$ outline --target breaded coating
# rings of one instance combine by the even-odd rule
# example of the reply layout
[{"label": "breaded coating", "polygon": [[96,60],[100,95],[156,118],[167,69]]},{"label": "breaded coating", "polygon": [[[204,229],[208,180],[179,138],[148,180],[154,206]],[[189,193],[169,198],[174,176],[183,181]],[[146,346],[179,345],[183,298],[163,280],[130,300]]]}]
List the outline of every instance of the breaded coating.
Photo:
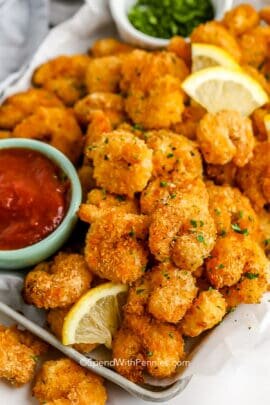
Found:
[{"label": "breaded coating", "polygon": [[119,91],[119,84],[121,77],[121,71],[122,61],[123,57],[117,56],[111,55],[113,56],[106,56],[90,60],[86,73],[86,84],[88,92],[89,93],[103,92],[116,93]]},{"label": "breaded coating", "polygon": [[206,163],[223,165],[228,163],[231,161],[237,166],[242,167],[251,159],[255,142],[251,122],[249,118],[241,116],[241,115],[238,111],[221,111],[215,114],[207,113],[200,122],[197,129],[197,139]]},{"label": "breaded coating", "polygon": [[248,4],[240,4],[239,6],[235,7],[231,10],[226,13],[222,21],[228,30],[235,36],[240,35],[251,29],[256,27],[259,23],[259,15],[256,10],[252,5]]},{"label": "breaded coating", "polygon": [[268,257],[269,257],[270,249],[270,214],[267,210],[263,209],[257,215],[259,223],[259,227],[261,234],[260,242],[262,242],[262,244],[261,244],[265,251]]},{"label": "breaded coating", "polygon": [[84,141],[84,160],[89,163],[91,161],[88,157],[88,153],[92,150],[92,145],[97,142],[99,142],[102,138],[103,134],[112,132],[113,128],[112,124],[108,115],[107,115],[101,110],[97,110],[92,112],[92,116],[91,123],[88,125],[86,135]]},{"label": "breaded coating", "polygon": [[88,194],[87,200],[85,204],[81,204],[78,213],[80,219],[85,222],[91,223],[98,219],[102,216],[108,214],[113,211],[117,209],[117,212],[138,214],[138,206],[136,200],[120,195],[111,194],[107,193],[105,189],[92,189]]},{"label": "breaded coating", "polygon": [[184,342],[181,335],[174,326],[156,321],[149,317],[143,316],[130,315],[126,317],[124,324],[116,334],[113,341],[113,356],[116,363],[116,370],[121,374],[135,382],[143,382],[143,370],[147,371],[152,376],[158,378],[163,378],[168,377],[174,374],[178,364],[184,357]]},{"label": "breaded coating", "polygon": [[134,48],[130,45],[119,41],[114,38],[104,38],[102,39],[96,40],[92,46],[89,51],[90,55],[94,56],[95,57],[101,57],[131,52]]},{"label": "breaded coating", "polygon": [[188,311],[180,324],[180,331],[186,336],[194,337],[199,335],[203,332],[212,328],[220,322],[221,322],[226,313],[227,304],[225,300],[220,292],[214,289],[209,289],[209,290],[200,292],[198,296],[195,300],[192,306]]},{"label": "breaded coating", "polygon": [[179,58],[183,59],[187,66],[190,67],[191,65],[191,45],[183,37],[179,36],[175,36],[170,39],[167,49],[168,51],[176,54]]},{"label": "breaded coating", "polygon": [[131,133],[123,131],[113,131],[102,136],[99,142],[95,142],[87,152],[87,157],[93,160],[94,170],[94,176],[98,186],[102,187],[112,193],[127,195],[132,198],[134,193],[142,191],[145,187],[152,174],[152,150],[148,148],[144,141],[138,138]]},{"label": "breaded coating", "polygon": [[89,165],[85,164],[84,164],[78,169],[77,173],[79,177],[82,189],[83,195],[83,201],[86,201],[89,191],[96,186],[95,181],[93,177],[93,167]]},{"label": "breaded coating", "polygon": [[182,181],[199,177],[202,177],[202,164],[201,157],[196,144],[192,141],[181,135],[179,135],[167,130],[161,130],[157,131],[151,131],[146,134],[146,143],[149,148],[153,150],[153,169],[152,176],[157,177],[165,177],[170,175],[172,181],[176,180],[180,180]]},{"label": "breaded coating", "polygon": [[160,206],[167,205],[168,201],[175,198],[177,194],[176,194],[179,187],[179,184],[167,179],[167,176],[165,179],[161,178],[157,178],[153,180],[151,180],[141,194],[140,198],[140,202],[141,212],[148,215],[152,213]]},{"label": "breaded coating", "polygon": [[196,140],[197,135],[196,134],[198,125],[200,121],[206,113],[206,111],[202,106],[198,105],[189,105],[191,106],[186,106],[182,114],[182,121],[178,123],[173,126],[173,130],[177,133],[186,137],[192,140]]},{"label": "breaded coating", "polygon": [[34,86],[41,87],[54,93],[63,101],[66,106],[71,106],[86,94],[85,79],[86,70],[91,60],[87,55],[79,54],[78,55],[66,56],[60,56],[46,62],[38,67],[33,74],[32,81]]},{"label": "breaded coating", "polygon": [[63,105],[61,101],[52,93],[46,90],[42,89],[29,89],[29,90],[22,92],[16,94],[7,98],[4,102],[0,107],[0,129],[12,130],[24,119],[30,115],[32,115],[38,107],[62,107]]},{"label": "breaded coating", "polygon": [[15,326],[7,327],[0,324],[0,377],[6,380],[13,385],[18,386],[25,384],[32,380],[39,355],[44,354],[48,349],[47,345],[34,336],[29,332],[20,330]]},{"label": "breaded coating", "polygon": [[[0,130],[0,140],[2,139],[6,139],[11,137],[11,132],[6,130]],[[0,108],[0,115],[1,113],[1,106]]]},{"label": "breaded coating", "polygon": [[238,38],[238,43],[240,47],[242,55],[242,63],[250,65],[259,68],[264,61],[267,57],[269,52],[268,49],[268,41],[266,37],[265,32],[261,30],[261,27],[257,27],[246,32]]},{"label": "breaded coating", "polygon": [[267,6],[263,8],[259,11],[259,17],[268,24],[270,24],[270,6]]},{"label": "breaded coating", "polygon": [[122,71],[121,88],[126,96],[125,107],[127,113],[132,120],[146,129],[153,129],[168,128],[172,125],[181,121],[181,114],[184,108],[184,94],[181,89],[181,82],[188,74],[188,70],[184,62],[173,53],[165,52],[148,53],[144,51],[134,50],[124,61]]},{"label": "breaded coating", "polygon": [[240,279],[244,271],[245,267],[250,255],[250,251],[252,251],[252,244],[256,243],[247,236],[235,232],[231,232],[227,236],[218,238],[214,248],[211,253],[211,257],[206,260],[206,270],[207,276],[211,284],[216,288],[221,288],[225,286],[231,286],[237,283]]},{"label": "breaded coating", "polygon": [[253,157],[247,165],[239,170],[237,174],[237,183],[246,196],[250,199],[253,206],[255,210],[259,212],[266,204],[270,203],[270,164],[269,166],[270,158],[270,142],[261,142],[256,145],[253,153]]},{"label": "breaded coating", "polygon": [[75,114],[78,120],[82,125],[86,125],[92,121],[93,117],[93,112],[98,111],[103,111],[110,121],[113,127],[117,126],[124,121],[124,101],[121,95],[111,93],[97,92],[88,95],[84,98],[80,100],[75,104],[74,108]]},{"label": "breaded coating", "polygon": [[227,51],[237,62],[240,62],[242,56],[241,51],[236,39],[234,37],[220,22],[215,21],[211,21],[200,25],[194,29],[190,37],[192,43],[203,43],[215,45],[220,47]]},{"label": "breaded coating", "polygon": [[259,71],[260,65],[258,69],[256,67],[249,65],[243,65],[242,67],[245,71],[248,74],[254,79],[262,86],[266,93],[270,94],[270,84],[268,80],[266,78],[267,75],[265,75],[264,70],[265,63],[262,69],[260,70]]},{"label": "breaded coating", "polygon": [[38,107],[32,115],[24,119],[21,123],[17,125],[12,134],[13,137],[22,138],[27,138],[36,139],[50,144],[62,152],[74,163],[78,160],[82,151],[83,141],[82,133],[78,124],[72,112],[72,111],[61,108],[53,107],[55,108]]},{"label": "breaded coating", "polygon": [[107,399],[107,395],[102,378],[98,376],[69,359],[64,358],[58,360],[46,361],[42,366],[38,374],[32,391],[34,396],[41,404],[46,403],[59,403],[60,400],[67,404],[72,404],[85,405],[89,404],[94,405],[105,405]]},{"label": "breaded coating", "polygon": [[24,281],[23,297],[28,304],[32,304],[39,308],[49,309],[50,308],[65,307],[74,303],[89,289],[92,279],[92,275],[82,255],[76,254],[60,253],[50,262],[45,262],[41,263],[28,273]]},{"label": "breaded coating", "polygon": [[215,184],[220,185],[227,185],[234,186],[235,184],[236,175],[237,171],[237,166],[233,163],[231,162],[225,165],[216,165],[206,164],[205,168],[206,174],[206,175],[209,179],[214,181]]},{"label": "breaded coating", "polygon": [[268,139],[268,135],[264,120],[265,116],[269,114],[269,103],[261,108],[255,110],[252,115],[251,117],[253,126],[254,134],[259,141],[267,141]]},{"label": "breaded coating", "polygon": [[233,308],[242,303],[248,304],[252,304],[259,303],[263,295],[267,290],[268,285],[267,274],[269,271],[269,262],[266,257],[261,247],[257,244],[253,242],[248,260],[245,265],[243,273],[238,283],[229,288],[225,287],[222,291],[227,303],[229,308]]},{"label": "breaded coating", "polygon": [[244,234],[249,234],[255,239],[258,237],[259,229],[258,219],[256,214],[251,205],[250,200],[241,193],[239,189],[228,186],[217,186],[210,182],[207,182],[207,189],[209,196],[209,209],[211,214],[214,219],[218,234],[218,235],[223,236],[234,230]]},{"label": "breaded coating", "polygon": [[146,239],[148,231],[148,218],[142,215],[130,214],[125,214],[121,212],[113,211],[102,216],[92,224],[88,232],[86,239],[85,255],[87,264],[91,270],[100,277],[116,282],[125,284],[132,283],[141,276],[146,266],[148,253],[144,241]]},{"label": "breaded coating", "polygon": [[[47,321],[50,329],[55,336],[61,341],[62,341],[62,333],[64,320],[70,309],[70,307],[66,307],[68,308],[60,308],[52,309],[48,312],[47,317]],[[95,344],[86,344],[82,343],[84,344],[76,344],[72,345],[72,347],[82,353],[89,353],[93,350],[99,345]]]},{"label": "breaded coating", "polygon": [[177,190],[174,197],[169,200],[166,205],[161,205],[152,213],[149,234],[149,247],[156,259],[162,262],[167,261],[171,259],[179,268],[194,271],[203,264],[204,260],[210,253],[214,246],[216,238],[216,228],[213,219],[208,210],[208,203],[209,197],[205,185],[202,180],[196,180],[189,182]]},{"label": "breaded coating", "polygon": [[177,323],[181,320],[192,303],[197,294],[197,288],[195,284],[195,280],[190,272],[185,270],[181,270],[171,264],[162,263],[152,269],[141,279],[136,282],[129,291],[127,303],[125,307],[125,313],[141,315],[146,311],[152,315],[158,320],[171,323]]}]

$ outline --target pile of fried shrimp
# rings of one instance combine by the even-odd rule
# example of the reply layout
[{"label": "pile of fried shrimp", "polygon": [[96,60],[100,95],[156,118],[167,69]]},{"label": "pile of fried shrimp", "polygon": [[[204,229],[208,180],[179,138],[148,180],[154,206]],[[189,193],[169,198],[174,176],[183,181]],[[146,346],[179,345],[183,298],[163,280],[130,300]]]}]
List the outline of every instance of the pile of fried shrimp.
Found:
[{"label": "pile of fried shrimp", "polygon": [[[270,142],[263,118],[270,113],[270,103],[258,109],[249,117],[243,117],[237,111],[227,110],[212,114],[190,99],[181,89],[181,82],[191,73],[191,45],[180,37],[173,37],[166,49],[154,52],[138,49],[113,39],[102,39],[95,42],[87,55],[60,56],[37,67],[32,78],[32,89],[9,97],[0,107],[0,137],[29,137],[50,143],[68,156],[77,168],[84,194],[84,200],[78,212],[80,222],[73,241],[49,261],[41,263],[28,273],[24,283],[23,296],[26,302],[48,311],[47,319],[50,330],[61,340],[63,322],[70,308],[91,288],[108,280],[128,285],[129,289],[121,324],[113,339],[112,353],[116,366],[116,371],[136,383],[143,382],[146,373],[160,379],[174,375],[178,362],[185,358],[185,339],[196,337],[220,323],[225,315],[240,304],[259,303],[270,282],[268,252],[270,241]],[[251,6],[243,4],[228,12],[221,21],[211,21],[196,27],[191,35],[191,42],[213,44],[226,50],[270,94],[270,6],[258,12]],[[45,361],[34,382],[33,395],[42,403],[85,404],[85,398],[91,395],[91,404],[105,404],[106,394],[101,379],[67,359]],[[21,331],[3,327],[0,332],[0,375],[18,386],[32,379],[34,370],[32,356],[34,340],[26,339]],[[75,349],[87,354],[97,345],[80,343]],[[8,339],[8,353],[2,349]]]}]

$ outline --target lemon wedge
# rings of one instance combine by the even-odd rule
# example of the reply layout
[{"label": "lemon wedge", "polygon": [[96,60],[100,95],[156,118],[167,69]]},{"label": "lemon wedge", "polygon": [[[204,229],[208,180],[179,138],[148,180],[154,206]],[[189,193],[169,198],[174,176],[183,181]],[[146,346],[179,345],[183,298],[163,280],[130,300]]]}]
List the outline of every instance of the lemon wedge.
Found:
[{"label": "lemon wedge", "polygon": [[243,116],[248,116],[256,109],[268,102],[268,96],[260,84],[247,74],[242,71],[234,71],[221,67],[213,67],[201,70],[190,75],[182,84],[183,90],[193,99],[207,109],[208,112],[215,113],[224,110],[234,110],[240,112]]},{"label": "lemon wedge", "polygon": [[228,52],[218,46],[206,44],[196,43],[192,43],[192,73],[206,68],[217,66],[221,66],[228,69],[235,70],[239,70],[241,69],[239,65],[232,57]]},{"label": "lemon wedge", "polygon": [[106,283],[92,289],[82,296],[76,304],[71,309],[65,318],[62,335],[64,345],[87,343],[91,343],[104,344],[107,348],[111,348],[112,338],[116,331],[119,325],[121,312],[121,305],[123,305],[127,291],[127,286],[120,284]]},{"label": "lemon wedge", "polygon": [[266,114],[264,118],[264,122],[265,128],[267,133],[268,141],[270,141],[270,114]]}]

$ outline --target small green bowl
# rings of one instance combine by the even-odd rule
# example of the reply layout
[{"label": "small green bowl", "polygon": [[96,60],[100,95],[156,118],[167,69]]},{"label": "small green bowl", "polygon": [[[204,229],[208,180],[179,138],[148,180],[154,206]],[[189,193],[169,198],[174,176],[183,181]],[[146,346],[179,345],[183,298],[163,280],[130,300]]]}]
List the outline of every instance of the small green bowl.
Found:
[{"label": "small green bowl", "polygon": [[66,241],[70,235],[77,221],[77,214],[82,198],[82,191],[80,182],[76,171],[73,165],[65,155],[55,148],[45,143],[39,141],[28,139],[11,138],[9,139],[0,140],[0,149],[18,148],[22,148],[34,150],[40,152],[54,162],[66,175],[69,178],[71,186],[71,195],[69,208],[63,220],[57,229],[44,239],[37,243],[27,247],[15,250],[0,250],[0,270],[7,270],[23,269],[34,265],[54,254]]}]

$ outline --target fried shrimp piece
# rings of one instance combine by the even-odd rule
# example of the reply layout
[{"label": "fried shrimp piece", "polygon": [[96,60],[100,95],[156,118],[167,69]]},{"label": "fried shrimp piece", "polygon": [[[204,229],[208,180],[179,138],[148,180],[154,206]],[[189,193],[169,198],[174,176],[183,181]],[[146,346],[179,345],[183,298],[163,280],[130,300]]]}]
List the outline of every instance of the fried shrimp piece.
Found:
[{"label": "fried shrimp piece", "polygon": [[178,364],[184,357],[184,342],[181,335],[173,325],[159,322],[145,316],[140,317],[135,315],[129,315],[120,329],[116,334],[113,341],[113,356],[116,363],[116,370],[122,375],[135,382],[144,382],[143,371],[147,371],[152,376],[158,378],[163,378],[168,377],[174,374]]},{"label": "fried shrimp piece", "polygon": [[209,196],[209,209],[211,214],[214,219],[218,234],[219,235],[225,235],[235,229],[236,231],[251,235],[255,239],[257,239],[259,232],[258,218],[250,203],[249,199],[240,192],[238,188],[233,188],[229,186],[217,186],[210,182],[207,182],[207,189]]},{"label": "fried shrimp piece", "polygon": [[207,163],[223,165],[231,161],[237,166],[242,167],[251,159],[255,142],[253,134],[252,125],[250,119],[246,117],[242,117],[237,111],[231,111],[221,111],[215,114],[207,113],[200,122],[197,131],[197,139],[204,157]]},{"label": "fried shrimp piece", "polygon": [[47,350],[47,345],[31,334],[29,332],[20,330],[15,326],[7,327],[0,324],[0,377],[6,380],[13,385],[18,386],[28,383],[33,378],[37,360],[37,356],[44,354]]},{"label": "fried shrimp piece", "polygon": [[243,273],[238,283],[230,287],[226,287],[221,291],[223,294],[229,307],[231,308],[235,307],[241,303],[252,304],[259,303],[261,299],[263,294],[267,291],[268,284],[267,277],[267,272],[269,272],[269,262],[266,257],[263,250],[258,244],[254,243],[252,246],[248,259],[245,265]]},{"label": "fried shrimp piece", "polygon": [[[270,94],[270,85],[264,74],[263,70],[260,70],[260,71],[253,66],[249,65],[243,65],[242,67],[245,71],[248,74],[260,84],[266,92],[266,93]],[[264,65],[265,67],[265,64]]]},{"label": "fried shrimp piece", "polygon": [[78,215],[81,220],[85,222],[91,223],[98,219],[102,216],[107,214],[115,210],[118,212],[138,214],[138,207],[137,203],[135,199],[131,199],[121,195],[109,194],[104,190],[98,189],[94,189],[89,192],[86,203],[81,205],[78,212]]},{"label": "fried shrimp piece", "polygon": [[89,160],[87,156],[89,150],[91,151],[92,150],[92,146],[95,142],[99,142],[102,138],[103,134],[107,133],[112,132],[113,128],[112,129],[112,124],[108,116],[104,112],[100,110],[97,110],[92,112],[92,118],[91,122],[88,126],[85,138],[84,147],[84,154],[85,160],[89,162]]},{"label": "fried shrimp piece", "polygon": [[105,39],[100,39],[96,41],[95,41],[93,45],[89,51],[91,56],[97,57],[101,57],[114,55],[131,52],[134,48],[130,45],[119,41],[113,38],[103,38]]},{"label": "fried shrimp piece", "polygon": [[202,107],[198,105],[194,106],[192,105],[190,106],[186,106],[182,114],[182,121],[176,124],[172,127],[174,131],[175,132],[184,136],[192,140],[196,140],[196,133],[198,125],[201,119],[202,119],[206,112],[206,110]]},{"label": "fried shrimp piece", "polygon": [[180,331],[186,336],[194,337],[199,335],[203,332],[207,330],[211,329],[218,324],[222,320],[226,313],[227,304],[225,300],[220,292],[214,289],[209,289],[209,290],[200,292],[200,293],[193,303],[191,307],[187,312],[184,318],[180,324]]},{"label": "fried shrimp piece", "polygon": [[256,10],[252,5],[248,4],[240,4],[240,5],[227,12],[224,17],[222,21],[225,26],[234,36],[240,35],[251,29],[256,27],[259,23],[259,15]]},{"label": "fried shrimp piece", "polygon": [[62,107],[63,105],[61,101],[53,94],[46,90],[42,89],[30,89],[26,91],[18,93],[6,99],[0,107],[0,128],[8,130],[12,130],[24,119],[35,112],[38,107]]},{"label": "fried shrimp piece", "polygon": [[76,117],[82,125],[87,125],[92,121],[93,117],[93,112],[101,109],[104,113],[110,120],[113,127],[117,126],[124,121],[124,101],[121,95],[110,93],[104,93],[100,92],[98,93],[93,93],[88,95],[84,98],[80,100],[75,104],[74,109]]},{"label": "fried shrimp piece", "polygon": [[[0,139],[6,139],[11,137],[11,132],[6,130],[0,130]],[[1,106],[0,108],[1,110]],[[0,113],[1,115],[1,111]]]},{"label": "fried shrimp piece", "polygon": [[165,177],[170,175],[172,181],[177,180],[183,181],[187,179],[191,179],[199,177],[202,177],[202,164],[201,157],[196,144],[190,140],[181,135],[179,135],[167,130],[161,130],[157,131],[152,131],[147,133],[146,138],[146,143],[149,148],[153,150],[153,170],[152,175],[155,177]]},{"label": "fried shrimp piece", "polygon": [[83,195],[83,202],[86,201],[89,191],[96,186],[95,181],[93,178],[93,167],[90,166],[86,164],[85,164],[79,168],[77,172],[77,173],[79,177],[82,189]]},{"label": "fried shrimp piece", "polygon": [[235,184],[235,180],[237,171],[237,167],[234,163],[230,162],[230,163],[223,165],[215,165],[207,164],[205,168],[206,170],[206,174],[209,179],[214,181],[215,184],[220,185],[229,185],[234,186]]},{"label": "fried shrimp piece", "polygon": [[152,214],[149,232],[149,247],[156,259],[162,262],[170,259],[180,268],[193,271],[202,265],[204,260],[210,253],[214,246],[216,237],[216,228],[212,217],[209,212],[208,207],[209,197],[205,186],[202,180],[197,179],[193,181],[189,181],[183,186],[177,190],[175,197],[170,199],[166,205],[159,206]]},{"label": "fried shrimp piece", "polygon": [[90,60],[86,73],[86,83],[87,89],[89,93],[102,92],[116,93],[119,89],[119,84],[121,77],[122,56],[106,56]]},{"label": "fried shrimp piece", "polygon": [[107,398],[105,387],[104,387],[102,378],[87,370],[80,366],[76,363],[69,359],[64,358],[58,360],[46,361],[42,366],[37,376],[32,392],[34,397],[41,403],[59,403],[72,404],[85,405],[89,404],[94,405],[105,405]]},{"label": "fried shrimp piece", "polygon": [[144,242],[147,236],[148,228],[148,218],[142,215],[130,214],[126,214],[122,212],[112,211],[101,216],[98,220],[94,221],[89,230],[86,239],[85,255],[87,263],[92,272],[101,277],[112,281],[127,284],[133,282],[140,277],[147,263],[147,258],[148,254]]},{"label": "fried shrimp piece", "polygon": [[191,48],[190,43],[187,42],[184,37],[179,36],[175,36],[171,38],[167,47],[168,51],[176,54],[179,58],[183,59],[187,66],[190,67],[191,65]]},{"label": "fried shrimp piece", "polygon": [[267,38],[264,33],[261,29],[261,27],[257,27],[246,32],[238,38],[238,42],[241,50],[242,56],[242,63],[250,65],[254,67],[259,68],[264,61],[267,57],[268,53],[268,42]]},{"label": "fried shrimp piece", "polygon": [[148,215],[152,213],[156,210],[158,206],[167,205],[169,200],[175,198],[177,194],[176,193],[179,187],[179,185],[167,179],[159,178],[150,181],[146,187],[141,194],[140,199],[140,205],[142,213]]},{"label": "fried shrimp piece", "polygon": [[220,47],[227,51],[238,63],[241,59],[241,51],[237,42],[233,35],[219,22],[215,21],[211,21],[200,25],[194,29],[190,37],[192,43],[203,43],[215,45]]},{"label": "fried shrimp piece", "polygon": [[43,308],[47,309],[51,308],[64,307],[75,303],[80,297],[84,293],[89,289],[92,279],[92,275],[83,257],[78,254],[59,253],[52,262],[44,262],[38,265],[31,271],[27,275],[24,281],[24,286],[23,295],[26,302],[34,305],[39,308]]},{"label": "fried shrimp piece", "polygon": [[259,11],[259,15],[260,19],[264,21],[268,24],[270,24],[270,6],[268,6],[263,8]]},{"label": "fried shrimp piece", "polygon": [[211,253],[211,257],[206,260],[206,273],[209,280],[214,287],[219,289],[225,286],[231,286],[237,283],[240,279],[243,273],[250,254],[252,244],[257,243],[247,237],[249,236],[242,235],[236,232],[232,232],[226,236],[218,238],[215,247]]},{"label": "fried shrimp piece", "polygon": [[[48,312],[47,317],[47,321],[49,325],[49,327],[53,334],[61,341],[62,341],[62,335],[63,325],[65,318],[69,311],[70,307],[66,307],[68,308],[60,308],[52,309]],[[89,353],[93,350],[99,345],[96,344],[73,344],[72,347],[82,353]]]},{"label": "fried shrimp piece", "polygon": [[77,54],[79,55],[67,56],[60,56],[46,62],[38,67],[33,74],[32,80],[33,86],[42,87],[56,94],[67,106],[71,106],[78,100],[86,94],[85,81],[85,76],[87,68],[91,60],[87,55]]},{"label": "fried shrimp piece", "polygon": [[269,104],[255,110],[252,115],[251,117],[253,126],[254,134],[259,141],[267,141],[268,139],[268,134],[267,129],[264,122],[265,116],[269,114]]},{"label": "fried shrimp piece", "polygon": [[66,109],[54,107],[55,108],[38,107],[32,115],[24,119],[21,123],[17,125],[12,134],[13,137],[22,138],[28,138],[35,139],[46,142],[63,152],[72,162],[76,162],[81,154],[83,138],[80,128],[72,112]]},{"label": "fried shrimp piece", "polygon": [[134,193],[142,191],[145,187],[152,174],[152,150],[148,148],[144,141],[139,139],[131,133],[124,131],[116,131],[105,134],[101,137],[100,141],[93,144],[91,148],[87,152],[87,157],[93,160],[94,170],[94,177],[98,186],[102,187],[112,193],[127,195],[132,198]]},{"label": "fried shrimp piece", "polygon": [[266,204],[270,203],[270,168],[269,164],[270,158],[270,142],[262,142],[255,145],[253,157],[247,165],[239,170],[237,174],[237,182],[240,188],[244,193],[250,199],[253,206],[258,213]]},{"label": "fried shrimp piece", "polygon": [[147,129],[154,129],[167,128],[176,123],[181,121],[181,114],[184,108],[184,94],[181,89],[181,82],[189,73],[188,69],[184,62],[174,54],[169,52],[161,52],[151,53],[139,50],[135,50],[128,55],[123,62],[122,73],[121,88],[126,96],[125,106],[127,114],[136,123]]},{"label": "fried shrimp piece", "polygon": [[132,313],[142,315],[146,311],[152,315],[158,320],[171,323],[177,323],[181,320],[192,303],[197,294],[197,288],[195,284],[195,280],[191,273],[187,271],[179,269],[171,264],[163,263],[153,268],[140,280],[130,289],[127,302],[125,309],[125,314]]}]

